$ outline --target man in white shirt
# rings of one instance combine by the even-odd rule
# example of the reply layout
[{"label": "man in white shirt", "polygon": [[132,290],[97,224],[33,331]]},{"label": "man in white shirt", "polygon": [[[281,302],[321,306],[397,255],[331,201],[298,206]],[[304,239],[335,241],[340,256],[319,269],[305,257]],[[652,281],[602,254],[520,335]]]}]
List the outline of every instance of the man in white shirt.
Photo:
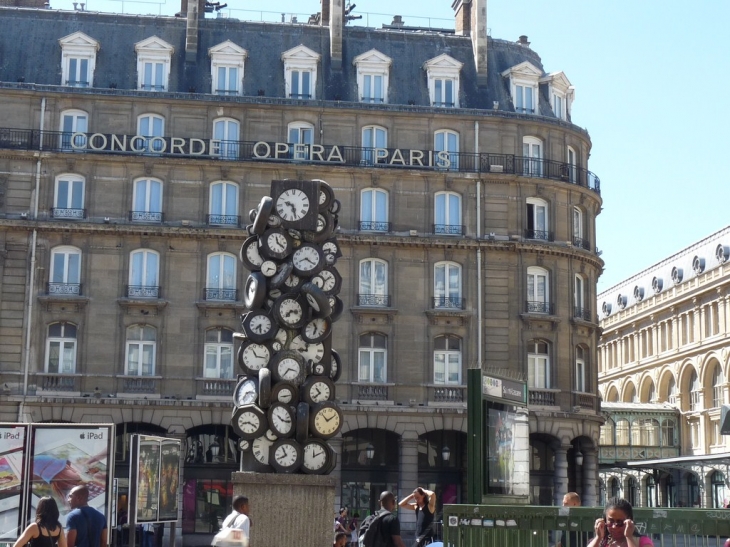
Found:
[{"label": "man in white shirt", "polygon": [[225,519],[222,524],[222,529],[230,528],[234,528],[242,530],[248,540],[250,536],[250,520],[247,514],[249,510],[249,501],[247,497],[243,496],[236,496],[233,501],[233,510]]}]

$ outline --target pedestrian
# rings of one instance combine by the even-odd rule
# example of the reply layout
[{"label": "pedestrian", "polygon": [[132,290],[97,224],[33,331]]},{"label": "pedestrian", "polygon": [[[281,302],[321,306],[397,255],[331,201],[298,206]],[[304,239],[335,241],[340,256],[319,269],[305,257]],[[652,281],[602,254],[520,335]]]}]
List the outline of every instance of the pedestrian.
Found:
[{"label": "pedestrian", "polygon": [[359,519],[360,515],[359,512],[355,512],[349,524],[350,538],[351,547],[357,547],[359,542]]},{"label": "pedestrian", "polygon": [[100,512],[88,505],[89,493],[88,486],[81,485],[73,488],[68,495],[67,499],[72,510],[67,516],[66,526],[67,540],[68,547],[105,547],[107,543],[107,526],[106,517]]},{"label": "pedestrian", "polygon": [[334,533],[342,532],[349,535],[348,524],[348,520],[347,516],[348,512],[348,507],[342,507],[339,512],[339,516],[335,519],[334,524]]},{"label": "pedestrian", "polygon": [[382,509],[391,513],[391,515],[384,516],[382,519],[381,532],[386,542],[386,547],[405,547],[405,546],[400,534],[400,522],[396,514],[392,514],[395,509],[397,505],[396,499],[393,493],[389,491],[385,491],[380,494],[379,502]]},{"label": "pedestrian", "polygon": [[[574,530],[567,532],[567,543],[563,542],[562,536],[555,546],[557,547],[584,547],[588,542],[588,533],[584,532],[579,532]],[[562,502],[563,507],[577,507],[581,506],[581,499],[578,493],[574,492],[570,492],[564,495]]]},{"label": "pedestrian", "polygon": [[56,501],[51,497],[42,497],[37,504],[35,522],[29,525],[23,532],[18,540],[14,543],[13,547],[25,547],[26,543],[30,547],[67,547],[66,538],[62,527],[59,521],[60,514]]},{"label": "pedestrian", "polygon": [[602,517],[596,520],[594,526],[595,536],[586,547],[655,547],[649,536],[635,536],[636,529],[633,519],[633,507],[626,499],[612,498],[605,507]]},{"label": "pedestrian", "polygon": [[413,547],[423,547],[427,542],[433,542],[433,532],[432,527],[436,505],[436,493],[419,486],[408,496],[399,502],[399,506],[416,511],[416,539]]},{"label": "pedestrian", "polygon": [[224,520],[220,529],[232,528],[239,529],[243,531],[247,539],[250,539],[250,520],[247,514],[249,510],[249,499],[245,496],[236,496],[233,501],[232,506],[232,511]]},{"label": "pedestrian", "polygon": [[348,536],[346,533],[342,532],[337,532],[335,535],[334,541],[333,543],[333,547],[346,547],[347,543]]}]

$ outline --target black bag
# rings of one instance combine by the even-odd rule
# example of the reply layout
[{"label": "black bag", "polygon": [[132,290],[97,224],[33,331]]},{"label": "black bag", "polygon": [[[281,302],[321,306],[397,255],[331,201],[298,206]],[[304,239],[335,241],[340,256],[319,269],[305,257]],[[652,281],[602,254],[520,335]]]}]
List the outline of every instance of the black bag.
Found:
[{"label": "black bag", "polygon": [[363,520],[360,526],[359,547],[388,547],[388,540],[383,533],[383,523],[384,517],[392,514],[386,510],[382,510],[369,516]]}]

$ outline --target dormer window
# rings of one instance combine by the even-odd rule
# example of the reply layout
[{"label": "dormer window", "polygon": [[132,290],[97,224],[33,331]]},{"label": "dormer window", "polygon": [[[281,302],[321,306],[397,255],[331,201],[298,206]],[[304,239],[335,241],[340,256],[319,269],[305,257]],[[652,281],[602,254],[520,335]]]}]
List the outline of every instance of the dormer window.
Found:
[{"label": "dormer window", "polygon": [[62,50],[62,85],[74,87],[93,87],[93,79],[95,66],[96,54],[99,49],[99,42],[81,32],[76,32],[58,40]]},{"label": "dormer window", "polygon": [[431,105],[435,107],[459,108],[459,91],[460,71],[464,64],[446,54],[442,54],[426,62],[423,67],[427,74],[428,86]]},{"label": "dormer window", "polygon": [[383,104],[388,102],[387,97],[389,81],[389,71],[392,63],[392,59],[374,49],[355,57],[353,62],[357,70],[357,79],[359,98],[360,102]]},{"label": "dormer window", "polygon": [[529,62],[526,61],[502,72],[502,76],[510,79],[510,89],[514,108],[516,112],[527,114],[535,114],[539,113],[538,87],[538,81],[542,74],[542,70]]},{"label": "dormer window", "polygon": [[303,45],[300,45],[287,51],[282,54],[282,59],[284,63],[285,76],[286,98],[311,100],[316,99],[317,67],[322,56]]},{"label": "dormer window", "polygon": [[171,58],[174,52],[174,47],[166,42],[155,36],[134,44],[137,57],[138,90],[161,92],[169,90],[169,76],[170,72]]},{"label": "dormer window", "polygon": [[244,76],[244,65],[248,54],[246,50],[240,47],[229,40],[226,41],[213,47],[209,48],[208,52],[211,59],[211,76],[212,86],[211,93],[218,95],[242,95],[242,83]]},{"label": "dormer window", "polygon": [[550,101],[555,117],[564,120],[569,120],[572,103],[574,96],[574,88],[563,72],[550,73],[538,81],[542,84],[547,84]]}]

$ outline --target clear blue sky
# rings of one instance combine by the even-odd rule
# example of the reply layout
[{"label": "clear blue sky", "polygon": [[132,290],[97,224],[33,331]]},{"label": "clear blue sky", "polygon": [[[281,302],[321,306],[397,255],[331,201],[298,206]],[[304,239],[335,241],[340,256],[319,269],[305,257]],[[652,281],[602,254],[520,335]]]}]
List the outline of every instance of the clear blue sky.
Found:
[{"label": "clear blue sky", "polygon": [[[730,0],[665,1],[651,0],[488,0],[488,25],[492,37],[513,40],[525,33],[549,72],[563,70],[577,90],[572,115],[573,122],[589,130],[594,146],[588,165],[601,179],[604,208],[597,221],[597,244],[607,265],[597,287],[600,292],[730,223],[730,177],[722,162],[727,147],[712,144],[730,126],[727,99],[730,83],[729,45],[727,27],[730,22]],[[426,25],[416,16],[448,19],[431,21],[432,26],[454,27],[450,0],[430,0],[418,3],[404,0],[356,0],[355,14],[379,13],[387,16],[364,16],[370,26],[379,26],[394,14],[401,14],[408,25]],[[319,0],[269,0],[265,3],[228,0],[230,18],[280,20],[280,13],[306,15],[319,11]],[[114,0],[87,0],[87,10],[170,15],[179,10],[179,0],[161,0],[157,3]],[[50,0],[53,9],[72,9],[71,0]]]}]

